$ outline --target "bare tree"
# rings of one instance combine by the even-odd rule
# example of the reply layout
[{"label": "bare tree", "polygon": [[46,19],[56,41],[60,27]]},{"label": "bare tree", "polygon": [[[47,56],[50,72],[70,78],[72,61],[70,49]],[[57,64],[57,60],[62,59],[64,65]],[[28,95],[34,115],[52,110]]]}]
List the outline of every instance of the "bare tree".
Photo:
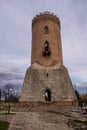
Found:
[{"label": "bare tree", "polygon": [[4,89],[5,97],[5,101],[8,101],[9,105],[8,103],[8,113],[10,113],[10,106],[11,100],[11,96],[13,89],[13,85],[9,83],[5,85]]},{"label": "bare tree", "polygon": [[0,103],[1,101],[1,87],[0,89]]},{"label": "bare tree", "polygon": [[81,97],[81,96],[77,89],[77,87],[74,83],[74,88],[77,99],[80,106],[82,106]]}]

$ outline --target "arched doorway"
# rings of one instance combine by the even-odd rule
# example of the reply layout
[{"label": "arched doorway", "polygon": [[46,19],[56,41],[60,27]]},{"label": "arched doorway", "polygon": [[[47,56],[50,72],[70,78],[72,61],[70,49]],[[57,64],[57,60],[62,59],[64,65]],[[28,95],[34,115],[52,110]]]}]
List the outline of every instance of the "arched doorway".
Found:
[{"label": "arched doorway", "polygon": [[51,101],[51,92],[48,88],[45,92],[45,101]]}]

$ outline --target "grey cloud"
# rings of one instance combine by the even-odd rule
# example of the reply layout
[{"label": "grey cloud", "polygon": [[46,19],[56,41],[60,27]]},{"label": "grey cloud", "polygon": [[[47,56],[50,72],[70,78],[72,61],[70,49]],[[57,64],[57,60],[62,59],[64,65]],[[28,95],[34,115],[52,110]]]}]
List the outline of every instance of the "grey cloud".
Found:
[{"label": "grey cloud", "polygon": [[25,72],[23,71],[19,68],[15,68],[9,69],[10,68],[0,66],[0,87],[2,87],[6,85],[8,83],[19,85],[22,85],[24,77]]},{"label": "grey cloud", "polygon": [[77,90],[80,92],[78,93],[85,94],[83,93],[87,94],[87,82],[79,82],[78,87],[77,85]]}]

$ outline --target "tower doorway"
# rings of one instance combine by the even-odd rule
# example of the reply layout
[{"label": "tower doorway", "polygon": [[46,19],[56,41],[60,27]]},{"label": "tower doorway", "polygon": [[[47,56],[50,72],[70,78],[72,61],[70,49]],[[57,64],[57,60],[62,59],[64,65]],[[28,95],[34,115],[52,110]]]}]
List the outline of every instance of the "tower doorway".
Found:
[{"label": "tower doorway", "polygon": [[45,101],[51,101],[51,92],[48,88],[45,92]]}]

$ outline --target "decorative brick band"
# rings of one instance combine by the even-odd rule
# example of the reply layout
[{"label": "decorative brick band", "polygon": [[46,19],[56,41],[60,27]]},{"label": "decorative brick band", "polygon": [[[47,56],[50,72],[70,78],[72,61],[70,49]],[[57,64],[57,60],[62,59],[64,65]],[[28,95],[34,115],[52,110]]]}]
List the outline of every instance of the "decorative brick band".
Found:
[{"label": "decorative brick band", "polygon": [[40,13],[39,15],[35,15],[37,16],[33,18],[35,19],[32,20],[32,29],[34,25],[34,24],[38,23],[37,22],[50,20],[56,22],[59,26],[60,28],[60,21],[58,17],[52,13],[45,11],[47,12]]},{"label": "decorative brick band", "polygon": [[66,111],[69,110],[73,108],[76,108],[78,105],[77,101],[64,101],[50,102],[39,102],[41,101],[34,102],[36,101],[30,102],[23,101],[19,102],[18,106],[20,111],[55,111],[53,110],[57,111],[56,110],[62,111]]}]

